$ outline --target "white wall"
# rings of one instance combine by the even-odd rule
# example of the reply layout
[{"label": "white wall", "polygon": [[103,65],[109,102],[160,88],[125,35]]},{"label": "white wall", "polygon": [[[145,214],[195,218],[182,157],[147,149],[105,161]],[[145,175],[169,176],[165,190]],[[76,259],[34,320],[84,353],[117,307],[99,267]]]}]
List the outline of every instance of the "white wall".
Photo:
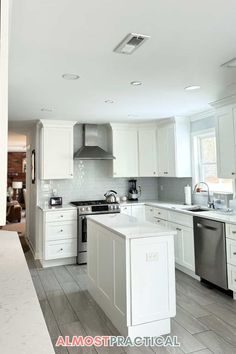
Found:
[{"label": "white wall", "polygon": [[1,12],[0,10],[1,18],[0,28],[1,30],[0,36],[1,41],[0,62],[0,161],[1,165],[0,172],[0,225],[5,225],[6,221],[6,200],[7,178],[7,137],[8,115],[8,47],[9,15],[9,2],[6,0],[1,0]]},{"label": "white wall", "polygon": [[36,149],[35,150],[36,154],[36,176],[38,175],[38,169],[39,165],[37,161],[38,147],[38,141],[37,126],[35,126],[29,130],[27,134],[27,147],[26,156],[27,162],[26,185],[27,194],[26,201],[26,235],[33,250],[37,258],[39,248],[38,246],[39,242],[38,237],[38,217],[37,198],[37,194],[38,182],[37,177],[34,184],[32,184],[31,177],[31,158],[32,150]]}]

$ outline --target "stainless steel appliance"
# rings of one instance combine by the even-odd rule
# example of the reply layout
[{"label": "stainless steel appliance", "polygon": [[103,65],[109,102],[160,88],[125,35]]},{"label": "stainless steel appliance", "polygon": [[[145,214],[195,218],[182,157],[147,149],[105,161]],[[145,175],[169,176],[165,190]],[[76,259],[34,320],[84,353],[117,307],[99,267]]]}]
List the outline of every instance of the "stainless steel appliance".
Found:
[{"label": "stainless steel appliance", "polygon": [[106,197],[106,202],[109,203],[115,203],[117,201],[116,198],[117,192],[113,190],[111,190],[107,191],[104,195],[105,199]]},{"label": "stainless steel appliance", "polygon": [[195,271],[201,278],[210,282],[224,289],[228,290],[227,273],[226,248],[225,228],[225,224],[221,222],[210,220],[203,218],[194,216],[194,235],[195,257]]},{"label": "stainless steel appliance", "polygon": [[83,264],[87,263],[87,215],[99,214],[120,213],[120,207],[119,203],[115,203],[109,204],[104,200],[96,200],[94,201],[79,201],[71,202],[71,204],[77,207],[77,211],[78,219],[77,223],[78,227],[77,232],[78,241],[77,262],[79,264]]}]

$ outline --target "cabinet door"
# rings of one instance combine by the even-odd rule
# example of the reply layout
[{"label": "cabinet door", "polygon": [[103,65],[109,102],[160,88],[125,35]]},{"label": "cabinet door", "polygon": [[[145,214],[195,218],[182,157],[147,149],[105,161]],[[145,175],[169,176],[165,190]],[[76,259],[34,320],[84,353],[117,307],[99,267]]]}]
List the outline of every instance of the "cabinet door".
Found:
[{"label": "cabinet door", "polygon": [[171,177],[175,177],[176,174],[175,169],[175,129],[174,124],[168,124],[170,125],[165,125],[158,128],[157,138],[158,162],[158,175],[161,176]]},{"label": "cabinet door", "polygon": [[141,221],[145,221],[145,206],[143,205],[133,205],[132,208],[132,216],[136,217],[137,218]]},{"label": "cabinet door", "polygon": [[168,225],[168,227],[176,231],[178,233],[174,236],[174,240],[175,256],[175,263],[177,264],[182,265],[182,258],[183,260],[182,253],[182,229],[177,226],[179,225],[169,222]]},{"label": "cabinet door", "polygon": [[43,151],[41,165],[42,166],[41,177],[43,179],[66,179],[73,178],[73,127],[44,127],[42,133],[42,149]]},{"label": "cabinet door", "polygon": [[218,177],[225,178],[232,178],[236,177],[236,169],[235,148],[234,125],[233,111],[232,107],[225,107],[220,109],[216,111],[217,123],[217,159]]},{"label": "cabinet door", "polygon": [[138,134],[136,129],[118,129],[113,131],[113,155],[116,157],[113,161],[113,177],[134,177],[138,176]]},{"label": "cabinet door", "polygon": [[146,221],[153,222],[154,222],[154,212],[155,208],[150,206],[145,206],[145,217]]},{"label": "cabinet door", "polygon": [[157,147],[156,140],[157,138],[156,133],[156,129],[152,128],[143,128],[139,129],[138,137],[139,151],[139,177],[157,176]]},{"label": "cabinet door", "polygon": [[131,216],[132,214],[132,207],[130,206],[120,206],[120,210],[122,214],[123,213]]},{"label": "cabinet door", "polygon": [[195,264],[194,245],[194,235],[193,230],[192,228],[180,226],[181,229],[182,227],[182,262],[183,266],[193,271],[195,271]]}]

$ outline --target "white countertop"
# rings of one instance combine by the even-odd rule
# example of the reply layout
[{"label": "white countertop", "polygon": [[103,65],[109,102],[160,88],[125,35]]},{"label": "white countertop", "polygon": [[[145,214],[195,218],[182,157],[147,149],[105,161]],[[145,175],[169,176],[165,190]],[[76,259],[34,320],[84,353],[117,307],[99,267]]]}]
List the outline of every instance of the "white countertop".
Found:
[{"label": "white countertop", "polygon": [[160,226],[149,222],[141,221],[134,217],[124,214],[104,214],[100,215],[91,215],[86,218],[89,220],[91,220],[98,224],[119,235],[125,238],[131,239],[132,238],[140,238],[149,237],[164,236],[175,235],[176,232]]},{"label": "white countertop", "polygon": [[15,353],[20,354],[55,354],[46,325],[34,287],[31,277],[21,246],[17,232],[0,231],[0,329],[0,339],[1,353],[7,354],[11,354]]},{"label": "white countertop", "polygon": [[56,211],[60,210],[58,211],[68,210],[77,209],[77,207],[71,204],[64,204],[61,206],[55,206],[53,207],[49,205],[43,205],[39,204],[38,207],[43,211]]}]

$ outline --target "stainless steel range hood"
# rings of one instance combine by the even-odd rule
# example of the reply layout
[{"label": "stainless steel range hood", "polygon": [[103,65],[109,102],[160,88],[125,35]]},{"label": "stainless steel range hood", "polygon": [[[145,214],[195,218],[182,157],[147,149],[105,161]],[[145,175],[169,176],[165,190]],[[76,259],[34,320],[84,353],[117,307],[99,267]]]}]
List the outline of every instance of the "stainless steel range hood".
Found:
[{"label": "stainless steel range hood", "polygon": [[116,158],[112,155],[113,154],[107,152],[100,147],[98,145],[98,128],[96,124],[84,124],[83,127],[83,145],[74,155],[74,159],[89,160],[111,160]]}]

